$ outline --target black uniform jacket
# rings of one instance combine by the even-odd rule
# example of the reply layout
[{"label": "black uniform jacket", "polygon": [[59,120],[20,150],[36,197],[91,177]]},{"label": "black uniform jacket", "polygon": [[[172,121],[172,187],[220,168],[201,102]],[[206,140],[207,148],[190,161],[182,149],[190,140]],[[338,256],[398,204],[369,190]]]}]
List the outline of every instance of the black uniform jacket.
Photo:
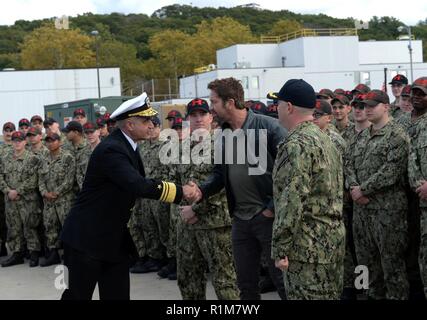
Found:
[{"label": "black uniform jacket", "polygon": [[98,145],[91,155],[82,189],[78,195],[64,223],[60,239],[67,245],[86,254],[92,258],[104,261],[118,262],[128,257],[131,239],[128,231],[127,224],[136,199],[140,197],[170,202],[179,203],[182,197],[182,188],[174,184],[145,178],[144,167],[138,152],[133,149],[121,130],[116,129],[113,133]]}]

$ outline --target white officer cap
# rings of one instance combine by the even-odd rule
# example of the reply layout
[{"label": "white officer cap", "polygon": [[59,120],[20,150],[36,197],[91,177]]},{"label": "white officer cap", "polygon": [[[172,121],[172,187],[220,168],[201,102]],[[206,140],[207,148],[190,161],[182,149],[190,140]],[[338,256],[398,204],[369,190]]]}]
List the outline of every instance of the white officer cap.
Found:
[{"label": "white officer cap", "polygon": [[123,103],[114,111],[110,117],[110,119],[117,120],[123,120],[132,117],[151,117],[157,115],[157,111],[152,108],[150,104],[150,101],[147,94],[144,92],[139,96],[135,98],[128,100]]}]

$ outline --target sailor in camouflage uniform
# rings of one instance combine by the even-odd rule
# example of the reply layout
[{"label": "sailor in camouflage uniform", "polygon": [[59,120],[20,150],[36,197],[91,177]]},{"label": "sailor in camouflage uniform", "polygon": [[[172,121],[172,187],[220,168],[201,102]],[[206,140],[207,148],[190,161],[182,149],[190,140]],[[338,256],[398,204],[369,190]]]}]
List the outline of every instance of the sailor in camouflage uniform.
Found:
[{"label": "sailor in camouflage uniform", "polygon": [[43,160],[39,174],[39,189],[44,201],[43,219],[45,230],[45,234],[47,241],[47,247],[49,250],[49,254],[46,260],[40,266],[49,266],[60,262],[58,251],[60,247],[59,235],[65,219],[71,207],[72,201],[75,195],[73,189],[75,177],[75,162],[74,157],[68,152],[61,149],[60,135],[53,133],[49,133],[45,139],[47,145],[50,152]]},{"label": "sailor in camouflage uniform", "polygon": [[421,212],[420,230],[421,234],[420,240],[421,240],[419,255],[419,261],[425,297],[427,298],[427,181],[427,95],[427,77],[423,77],[416,80],[413,85],[411,94],[411,98],[414,108],[414,114],[417,124],[413,129],[413,133],[411,136],[411,149],[408,168],[410,185],[416,192],[420,200],[419,205]]},{"label": "sailor in camouflage uniform", "polygon": [[[42,132],[39,128],[38,124],[37,127],[30,127],[26,135],[27,139],[27,145],[29,146],[28,150],[29,150],[35,155],[39,158],[39,167],[34,169],[35,174],[39,177],[40,171],[41,166],[44,160],[49,154],[49,150],[45,146],[42,141]],[[41,253],[43,256],[46,245],[44,226],[42,223],[40,223],[38,233],[39,231],[39,236],[41,244],[41,249],[42,247]],[[43,201],[40,192],[38,192],[39,203],[41,212],[43,212]],[[39,124],[40,120],[36,120],[35,123]]]},{"label": "sailor in camouflage uniform", "polygon": [[[133,211],[129,226],[130,231],[138,251],[141,258],[147,255],[147,259],[143,259],[142,264],[134,266],[131,270],[132,273],[145,273],[159,271],[164,266],[164,262],[166,258],[169,236],[170,205],[149,199],[138,199],[137,210]],[[139,144],[140,155],[144,165],[145,174],[156,179],[165,180],[168,178],[170,167],[162,164],[159,158],[159,152],[164,142],[159,140],[160,132],[160,119],[156,116],[151,119],[153,126],[151,129],[151,139],[146,140]],[[175,255],[169,259],[170,268],[176,269]],[[167,279],[169,273],[165,270],[160,276]]]},{"label": "sailor in camouflage uniform", "polygon": [[354,124],[349,120],[349,115],[352,110],[350,103],[347,97],[343,95],[337,95],[331,102],[334,118],[335,116],[335,122],[333,122],[338,131],[347,143],[351,137],[354,131]]},{"label": "sailor in camouflage uniform", "polygon": [[[408,181],[406,187],[408,202],[408,214],[407,218],[408,228],[408,242],[407,251],[405,255],[410,290],[409,300],[424,298],[424,292],[421,278],[419,261],[420,245],[420,218],[421,214],[420,207],[420,201],[419,197]],[[418,110],[414,110],[411,101],[411,85],[407,85],[403,89],[400,96],[399,103],[400,109],[402,110],[395,120],[397,124],[401,125],[408,134],[411,140],[417,139],[419,131],[417,129],[419,124],[424,127],[423,116]]]},{"label": "sailor in camouflage uniform", "polygon": [[392,81],[388,84],[390,84],[392,89],[392,93],[395,98],[395,101],[390,104],[389,113],[389,114],[393,119],[397,120],[404,112],[400,107],[400,100],[402,91],[405,86],[408,85],[408,79],[403,75],[397,74],[397,75],[393,77]]},{"label": "sailor in camouflage uniform", "polygon": [[347,182],[351,189],[352,198],[354,202],[354,215],[353,225],[355,245],[358,263],[368,267],[369,273],[369,282],[368,297],[375,299],[407,299],[409,291],[404,257],[407,241],[407,199],[405,189],[405,179],[408,159],[409,137],[400,126],[389,119],[388,113],[389,99],[385,92],[378,90],[374,90],[366,95],[364,102],[368,119],[373,125],[360,133],[353,146],[353,156],[345,166]]},{"label": "sailor in camouflage uniform", "polygon": [[5,157],[1,159],[0,172],[0,187],[5,196],[5,202],[6,220],[8,231],[8,246],[13,255],[1,265],[4,267],[25,263],[23,257],[23,253],[26,248],[31,252],[30,260],[30,267],[34,267],[38,265],[39,255],[41,248],[37,229],[41,221],[41,213],[38,196],[37,176],[34,172],[34,168],[38,168],[39,162],[39,158],[25,148],[26,142],[26,138],[23,132],[16,131],[12,134],[13,152],[8,152]]},{"label": "sailor in camouflage uniform", "polygon": [[[231,236],[231,220],[227,206],[227,202],[224,191],[204,201],[192,205],[188,203],[181,207],[181,218],[178,222],[177,233],[177,242],[178,284],[183,300],[206,300],[206,270],[210,270],[212,274],[212,282],[218,299],[222,300],[239,299],[239,293],[236,283],[236,275],[233,263]],[[210,135],[210,125],[213,119],[207,101],[200,99],[193,99],[187,106],[187,118],[190,122],[190,129],[193,135],[200,134],[200,140],[191,142],[192,159],[188,159],[190,163],[177,165],[181,184],[192,180],[197,184],[206,179],[212,173],[214,162],[213,139]],[[197,154],[199,158],[195,159]]]},{"label": "sailor in camouflage uniform", "polygon": [[325,99],[316,99],[316,105],[315,110],[313,114],[314,120],[313,122],[324,132],[328,135],[342,156],[344,154],[346,147],[346,143],[343,137],[337,132],[331,128],[332,112],[332,108],[329,102]]},{"label": "sailor in camouflage uniform", "polygon": [[329,137],[312,122],[312,114],[316,103],[314,89],[303,80],[289,80],[279,92],[279,119],[283,126],[289,130],[289,137],[279,145],[273,173],[274,185],[274,198],[276,213],[273,227],[272,248],[272,256],[276,261],[276,266],[284,271],[286,289],[289,299],[339,299],[343,283],[343,264],[345,245],[345,231],[342,215],[343,175],[342,158]]},{"label": "sailor in camouflage uniform", "polygon": [[83,135],[83,126],[79,122],[75,121],[70,121],[67,125],[62,131],[66,134],[67,140],[71,143],[64,145],[63,149],[67,151],[72,154],[75,159],[76,167],[75,191],[77,192],[81,190],[83,183],[89,158],[92,151],[87,141]]},{"label": "sailor in camouflage uniform", "polygon": [[[357,300],[357,291],[355,288],[355,277],[356,279],[355,269],[358,264],[355,250],[353,232],[353,201],[350,194],[349,185],[345,183],[344,193],[343,216],[346,229],[346,253],[344,263],[344,287],[341,299],[344,300]],[[352,133],[348,135],[349,139],[347,145],[346,151],[344,155],[344,163],[347,163],[347,159],[353,159],[353,146],[359,133],[371,125],[366,116],[365,105],[363,102],[365,95],[361,94],[357,94],[352,101],[351,104],[353,110],[354,120],[354,129]],[[346,170],[344,170],[344,174],[346,174]]]},{"label": "sailor in camouflage uniform", "polygon": [[416,123],[417,117],[412,117],[413,113],[413,108],[410,95],[411,95],[411,90],[412,86],[410,85],[406,85],[402,90],[402,92],[399,100],[399,104],[400,108],[403,112],[402,112],[394,119],[396,123],[400,124],[406,131],[407,129],[408,134],[411,135],[409,131],[413,124],[413,122]]},{"label": "sailor in camouflage uniform", "polygon": [[74,156],[76,160],[76,180],[78,184],[80,190],[81,190],[84,180],[87,168],[92,152],[101,141],[100,138],[100,131],[94,123],[90,122],[86,122],[83,126],[83,130],[87,146],[84,146],[84,144],[79,145]]},{"label": "sailor in camouflage uniform", "polygon": [[[7,256],[6,242],[7,238],[7,231],[5,213],[5,200],[4,195],[0,190],[0,257]],[[12,134],[16,129],[14,123],[8,122],[3,125],[2,135],[3,133],[3,138],[4,142],[0,146],[0,161],[5,157],[7,153],[13,151],[11,138]]]}]

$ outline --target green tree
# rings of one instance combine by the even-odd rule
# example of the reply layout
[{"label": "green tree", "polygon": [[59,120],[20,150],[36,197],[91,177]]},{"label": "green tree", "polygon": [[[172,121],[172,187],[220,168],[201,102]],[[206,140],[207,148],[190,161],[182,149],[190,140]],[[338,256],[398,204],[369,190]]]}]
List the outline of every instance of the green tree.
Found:
[{"label": "green tree", "polygon": [[137,59],[137,51],[134,45],[126,44],[116,40],[108,40],[104,41],[99,38],[99,62],[101,66],[116,66],[120,67],[122,87],[122,93],[132,95],[139,93],[141,87],[140,84],[143,78],[144,78],[143,65],[141,61]]},{"label": "green tree", "polygon": [[203,21],[201,24],[197,25],[197,32],[193,37],[192,41],[189,45],[193,53],[193,57],[200,66],[216,63],[216,51],[223,48],[236,44],[243,43],[253,43],[259,41],[252,33],[249,27],[241,24],[232,18],[226,17],[222,17],[220,18],[216,18],[211,21]]},{"label": "green tree", "polygon": [[51,25],[45,25],[36,29],[26,36],[21,47],[21,59],[22,67],[26,69],[51,68],[67,68],[90,67],[95,66],[94,52],[90,49],[94,40],[89,36],[81,33],[78,29],[62,30],[57,30]]},{"label": "green tree", "polygon": [[304,28],[302,24],[295,20],[278,20],[272,27],[268,34],[268,35],[273,36],[280,36],[286,34],[295,32],[300,30]]}]

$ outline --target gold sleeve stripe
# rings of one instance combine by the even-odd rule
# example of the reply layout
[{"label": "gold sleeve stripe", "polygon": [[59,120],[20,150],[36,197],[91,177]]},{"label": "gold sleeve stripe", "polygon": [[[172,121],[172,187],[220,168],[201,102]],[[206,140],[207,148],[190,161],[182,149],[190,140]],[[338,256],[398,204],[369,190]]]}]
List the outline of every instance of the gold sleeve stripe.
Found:
[{"label": "gold sleeve stripe", "polygon": [[162,193],[159,199],[160,201],[164,201],[165,196],[166,192],[166,189],[165,182],[162,182]]},{"label": "gold sleeve stripe", "polygon": [[165,202],[169,191],[169,187],[167,183],[165,182],[163,182],[164,187],[164,191],[165,191],[163,196],[161,200],[161,201]]},{"label": "gold sleeve stripe", "polygon": [[168,187],[167,193],[166,197],[165,202],[169,203],[173,203],[176,197],[177,189],[175,184],[173,183],[166,183],[166,184]]}]

